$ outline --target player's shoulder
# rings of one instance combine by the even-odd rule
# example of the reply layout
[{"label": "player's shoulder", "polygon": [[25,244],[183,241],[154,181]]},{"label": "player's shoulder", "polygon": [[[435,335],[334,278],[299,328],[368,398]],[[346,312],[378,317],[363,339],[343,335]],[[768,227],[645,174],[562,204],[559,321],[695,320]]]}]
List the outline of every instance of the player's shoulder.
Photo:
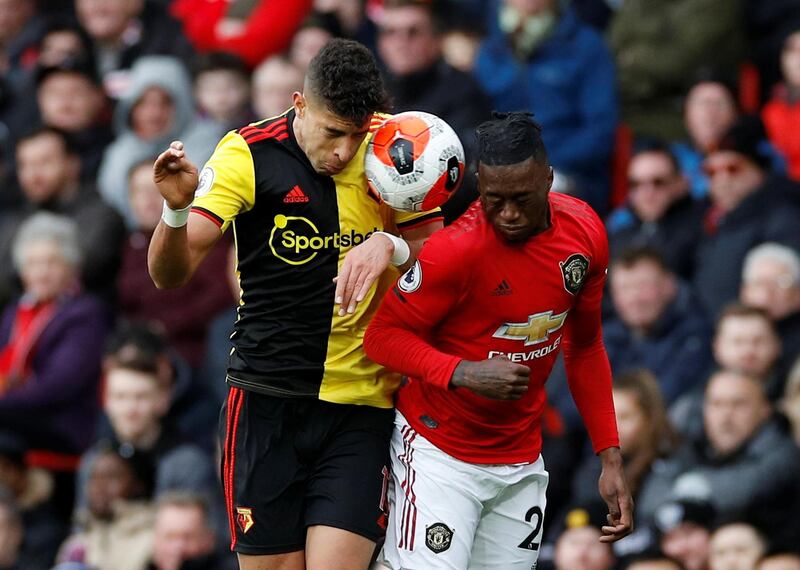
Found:
[{"label": "player's shoulder", "polygon": [[435,244],[442,249],[449,251],[452,255],[457,257],[472,253],[488,242],[483,238],[487,225],[487,221],[479,200],[475,200],[460,217],[447,226],[433,234],[427,241],[434,240]]},{"label": "player's shoulder", "polygon": [[584,231],[595,234],[599,231],[605,233],[605,227],[601,219],[594,209],[586,202],[575,197],[560,193],[555,192],[551,192],[549,198],[551,210],[554,216],[558,219],[558,223],[568,224]]},{"label": "player's shoulder", "polygon": [[281,142],[289,138],[289,122],[288,111],[283,114],[246,125],[235,130],[235,133],[241,136],[248,145],[252,145],[261,141],[270,140],[277,142]]}]

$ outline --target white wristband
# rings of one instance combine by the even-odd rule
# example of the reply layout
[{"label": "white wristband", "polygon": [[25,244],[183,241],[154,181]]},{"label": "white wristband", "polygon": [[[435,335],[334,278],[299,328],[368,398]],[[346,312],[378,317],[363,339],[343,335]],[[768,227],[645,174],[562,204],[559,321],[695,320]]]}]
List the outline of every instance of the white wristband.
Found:
[{"label": "white wristband", "polygon": [[173,228],[179,228],[185,226],[187,223],[192,204],[192,202],[184,208],[177,210],[171,209],[165,201],[163,205],[162,218],[165,224]]},{"label": "white wristband", "polygon": [[398,237],[386,232],[379,231],[374,234],[380,234],[389,238],[392,242],[394,246],[394,252],[390,260],[393,266],[398,266],[402,265],[410,258],[410,249],[406,241]]}]

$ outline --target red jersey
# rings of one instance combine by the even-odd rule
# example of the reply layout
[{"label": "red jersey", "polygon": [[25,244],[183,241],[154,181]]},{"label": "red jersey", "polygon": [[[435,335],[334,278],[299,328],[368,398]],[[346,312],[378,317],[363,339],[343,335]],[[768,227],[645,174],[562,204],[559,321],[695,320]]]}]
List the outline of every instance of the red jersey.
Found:
[{"label": "red jersey", "polygon": [[[588,204],[567,195],[550,193],[551,227],[521,244],[511,244],[499,237],[477,201],[457,222],[429,237],[414,266],[399,279],[393,290],[389,291],[366,333],[364,345],[369,357],[410,377],[397,396],[397,406],[413,428],[446,453],[471,463],[492,464],[533,462],[541,451],[541,418],[546,398],[544,387],[560,349],[564,349],[569,385],[592,438],[595,452],[618,444],[611,390],[611,373],[601,334],[600,307],[608,261],[608,248],[604,225]],[[531,368],[529,390],[519,401],[491,400],[466,389],[448,387],[453,371],[461,360],[477,361],[502,356]]]}]

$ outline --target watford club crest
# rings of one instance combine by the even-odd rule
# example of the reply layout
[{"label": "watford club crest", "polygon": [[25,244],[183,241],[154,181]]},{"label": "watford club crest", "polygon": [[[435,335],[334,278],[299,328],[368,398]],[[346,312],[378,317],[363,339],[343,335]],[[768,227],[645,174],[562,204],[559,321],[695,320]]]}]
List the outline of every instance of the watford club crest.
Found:
[{"label": "watford club crest", "polygon": [[251,529],[254,524],[254,520],[252,514],[252,508],[236,507],[237,516],[236,517],[237,523],[241,530],[244,535]]},{"label": "watford club crest", "polygon": [[588,258],[581,254],[576,253],[571,255],[564,261],[559,261],[565,288],[570,294],[575,295],[580,291],[588,272],[589,262]]}]

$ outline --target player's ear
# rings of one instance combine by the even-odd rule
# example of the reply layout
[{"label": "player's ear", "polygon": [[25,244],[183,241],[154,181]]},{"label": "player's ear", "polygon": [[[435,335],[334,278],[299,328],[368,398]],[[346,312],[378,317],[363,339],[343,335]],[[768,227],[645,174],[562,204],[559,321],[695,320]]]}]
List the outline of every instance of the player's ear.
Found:
[{"label": "player's ear", "polygon": [[294,109],[297,116],[303,118],[306,111],[307,105],[306,99],[301,92],[295,91],[292,96]]}]

